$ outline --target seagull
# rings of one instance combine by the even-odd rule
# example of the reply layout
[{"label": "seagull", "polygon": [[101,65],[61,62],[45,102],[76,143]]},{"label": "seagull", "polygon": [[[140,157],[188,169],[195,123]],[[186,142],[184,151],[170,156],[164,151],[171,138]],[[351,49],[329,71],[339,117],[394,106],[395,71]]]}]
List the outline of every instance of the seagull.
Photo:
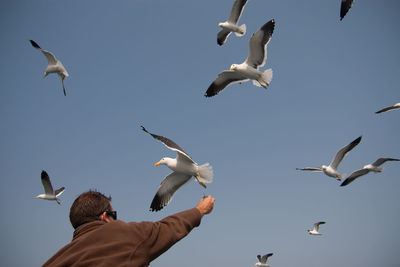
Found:
[{"label": "seagull", "polygon": [[397,103],[391,106],[387,107],[386,107],[374,113],[378,114],[381,113],[395,109],[396,109],[400,108],[400,103]]},{"label": "seagull", "polygon": [[227,21],[219,23],[220,24],[217,25],[223,29],[218,32],[217,38],[217,42],[220,46],[224,44],[229,35],[233,32],[239,37],[244,35],[246,32],[246,26],[247,25],[243,24],[240,26],[236,25],[240,17],[247,2],[247,0],[235,0],[229,17]]},{"label": "seagull", "polygon": [[340,149],[337,153],[332,161],[329,165],[329,166],[322,165],[322,167],[320,168],[311,167],[301,168],[296,168],[296,170],[310,171],[314,171],[323,172],[327,175],[331,177],[335,178],[340,181],[344,178],[345,174],[342,174],[338,173],[337,169],[339,165],[345,157],[354,147],[360,143],[362,137],[360,136],[349,144]]},{"label": "seagull", "polygon": [[342,21],[342,20],[345,16],[351,7],[354,1],[355,0],[342,0],[341,2],[340,17],[340,21]]},{"label": "seagull", "polygon": [[229,70],[221,72],[208,88],[205,94],[205,97],[211,97],[217,94],[231,83],[242,82],[252,79],[254,85],[266,88],[268,87],[272,79],[272,69],[268,69],[263,72],[259,71],[258,68],[264,66],[267,56],[267,46],[271,38],[275,25],[275,21],[272,19],[261,27],[257,32],[252,35],[249,42],[249,53],[247,58],[242,64],[232,64]]},{"label": "seagull", "polygon": [[194,176],[196,181],[206,189],[206,183],[212,183],[213,171],[212,166],[208,163],[198,166],[186,152],[181,147],[171,140],[165,137],[153,134],[149,132],[141,125],[142,130],[150,135],[155,139],[163,143],[168,148],[177,152],[177,158],[171,158],[165,157],[155,164],[155,166],[161,165],[165,165],[173,171],[163,179],[153,200],[150,207],[150,211],[158,211],[168,205],[176,191],[181,187],[190,181],[192,176]]},{"label": "seagull", "polygon": [[50,52],[46,50],[43,50],[35,41],[31,40],[30,41],[30,42],[34,48],[38,49],[39,50],[46,56],[48,63],[43,78],[44,78],[50,73],[57,73],[60,78],[62,82],[64,96],[66,96],[66,91],[64,85],[64,79],[70,75],[68,73],[62,64],[61,61],[57,60],[55,56]]},{"label": "seagull", "polygon": [[307,232],[311,235],[322,235],[319,231],[319,227],[321,224],[325,224],[326,223],[322,221],[320,222],[314,223],[314,227],[313,230],[307,230]]},{"label": "seagull", "polygon": [[367,174],[371,171],[378,173],[379,171],[379,173],[383,171],[383,168],[380,168],[378,167],[387,161],[400,161],[400,159],[390,158],[379,158],[374,162],[370,164],[366,165],[361,169],[353,172],[354,173],[351,173],[349,177],[348,176],[340,186],[345,186],[349,184],[359,177]]},{"label": "seagull", "polygon": [[257,255],[257,257],[259,261],[259,262],[254,265],[257,267],[257,266],[264,267],[270,267],[270,265],[266,263],[269,257],[273,255],[273,253],[268,253],[270,254],[267,254],[261,257],[261,255]]},{"label": "seagull", "polygon": [[48,175],[46,171],[42,170],[41,175],[41,179],[45,192],[45,194],[40,194],[34,198],[36,199],[40,198],[41,199],[52,200],[56,200],[57,204],[61,204],[59,199],[58,197],[64,192],[65,188],[66,187],[62,187],[54,191]]}]

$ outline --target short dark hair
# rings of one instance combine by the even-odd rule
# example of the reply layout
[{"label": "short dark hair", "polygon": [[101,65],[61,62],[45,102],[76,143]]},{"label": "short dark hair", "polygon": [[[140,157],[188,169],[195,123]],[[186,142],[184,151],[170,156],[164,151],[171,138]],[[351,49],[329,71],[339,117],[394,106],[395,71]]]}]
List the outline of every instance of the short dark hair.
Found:
[{"label": "short dark hair", "polygon": [[95,190],[90,190],[83,193],[76,198],[71,207],[69,217],[70,217],[70,221],[74,229],[86,223],[94,221],[99,220],[99,215],[103,212],[111,209],[111,196],[107,197],[103,194]]}]

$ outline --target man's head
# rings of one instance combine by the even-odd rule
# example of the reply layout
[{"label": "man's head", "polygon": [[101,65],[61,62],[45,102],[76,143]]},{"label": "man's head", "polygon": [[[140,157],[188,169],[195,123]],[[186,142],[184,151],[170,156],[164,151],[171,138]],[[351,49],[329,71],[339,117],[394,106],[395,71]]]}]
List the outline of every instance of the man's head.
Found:
[{"label": "man's head", "polygon": [[101,193],[93,190],[86,191],[76,198],[70,209],[70,221],[74,229],[86,223],[98,220],[102,220],[107,222],[111,220],[111,214],[109,214],[113,209],[111,205],[111,196],[107,197]]}]

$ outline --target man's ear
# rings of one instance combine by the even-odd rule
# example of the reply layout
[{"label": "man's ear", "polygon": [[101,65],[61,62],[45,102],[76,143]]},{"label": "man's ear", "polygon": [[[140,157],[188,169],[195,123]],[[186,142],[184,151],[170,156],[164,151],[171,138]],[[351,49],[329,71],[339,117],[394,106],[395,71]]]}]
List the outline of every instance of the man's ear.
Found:
[{"label": "man's ear", "polygon": [[104,212],[99,216],[101,221],[103,221],[107,223],[111,221],[108,217],[106,213],[107,212]]}]

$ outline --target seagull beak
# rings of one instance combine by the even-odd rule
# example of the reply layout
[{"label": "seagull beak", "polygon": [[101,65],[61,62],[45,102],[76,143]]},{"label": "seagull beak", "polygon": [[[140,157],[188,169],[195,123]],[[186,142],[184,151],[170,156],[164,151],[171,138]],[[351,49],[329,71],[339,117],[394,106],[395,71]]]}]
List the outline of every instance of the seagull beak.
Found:
[{"label": "seagull beak", "polygon": [[36,199],[39,197],[37,196],[35,197],[33,198]]},{"label": "seagull beak", "polygon": [[155,163],[155,166],[159,166],[161,163],[162,162],[159,162]]},{"label": "seagull beak", "polygon": [[230,67],[231,72],[233,69],[233,67]]}]

